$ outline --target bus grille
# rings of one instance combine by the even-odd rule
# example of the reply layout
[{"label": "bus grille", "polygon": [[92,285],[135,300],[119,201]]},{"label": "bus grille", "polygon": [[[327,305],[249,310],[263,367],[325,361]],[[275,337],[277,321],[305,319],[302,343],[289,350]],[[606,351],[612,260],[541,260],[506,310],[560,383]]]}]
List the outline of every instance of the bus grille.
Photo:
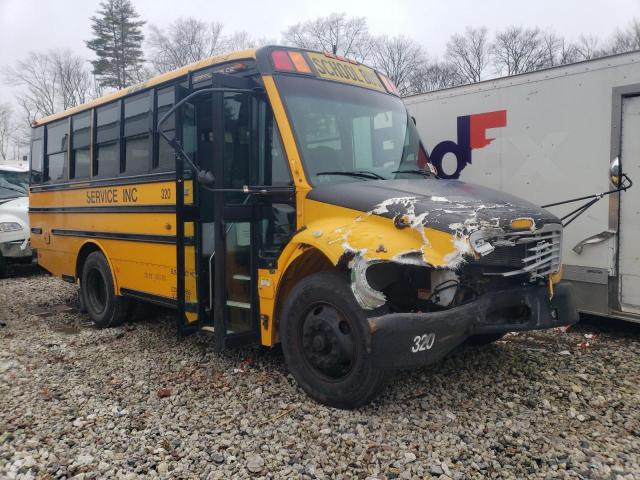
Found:
[{"label": "bus grille", "polygon": [[510,267],[514,269],[498,272],[486,272],[485,275],[497,275],[505,277],[520,275],[528,275],[531,280],[546,278],[549,274],[556,273],[560,268],[561,256],[562,228],[561,224],[549,224],[534,232],[517,232],[505,233],[488,241],[495,247],[494,251],[482,257],[476,261],[477,264],[489,267]]}]

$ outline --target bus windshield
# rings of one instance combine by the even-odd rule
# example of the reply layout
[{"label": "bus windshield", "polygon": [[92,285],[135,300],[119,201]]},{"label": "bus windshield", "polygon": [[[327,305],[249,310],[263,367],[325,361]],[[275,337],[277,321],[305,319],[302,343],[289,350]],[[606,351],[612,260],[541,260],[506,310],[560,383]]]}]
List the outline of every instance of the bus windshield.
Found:
[{"label": "bus windshield", "polygon": [[326,183],[361,181],[371,179],[392,179],[405,177],[411,173],[421,173],[427,160],[413,121],[409,116],[402,101],[397,97],[358,87],[328,81],[282,75],[278,80],[278,86],[283,96],[309,181],[314,185]]},{"label": "bus windshield", "polygon": [[28,187],[29,181],[28,176],[28,172],[14,171],[0,170],[0,200],[5,200],[20,197],[28,196]]}]

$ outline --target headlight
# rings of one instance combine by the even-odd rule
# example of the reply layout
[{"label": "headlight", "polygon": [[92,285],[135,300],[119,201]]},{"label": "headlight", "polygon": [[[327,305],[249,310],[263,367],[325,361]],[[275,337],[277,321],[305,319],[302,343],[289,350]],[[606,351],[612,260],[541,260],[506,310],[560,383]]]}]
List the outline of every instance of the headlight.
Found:
[{"label": "headlight", "polygon": [[15,222],[4,222],[0,223],[0,232],[10,232],[22,230],[22,228],[20,224]]}]

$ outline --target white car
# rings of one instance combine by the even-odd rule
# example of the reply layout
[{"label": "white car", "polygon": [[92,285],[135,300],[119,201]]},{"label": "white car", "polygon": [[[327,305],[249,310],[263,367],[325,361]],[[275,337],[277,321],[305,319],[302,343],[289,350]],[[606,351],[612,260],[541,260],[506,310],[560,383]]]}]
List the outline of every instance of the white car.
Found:
[{"label": "white car", "polygon": [[0,278],[6,273],[8,262],[29,262],[32,256],[29,239],[30,233],[28,217],[29,199],[29,173],[27,169],[18,167],[4,166],[0,165]]}]

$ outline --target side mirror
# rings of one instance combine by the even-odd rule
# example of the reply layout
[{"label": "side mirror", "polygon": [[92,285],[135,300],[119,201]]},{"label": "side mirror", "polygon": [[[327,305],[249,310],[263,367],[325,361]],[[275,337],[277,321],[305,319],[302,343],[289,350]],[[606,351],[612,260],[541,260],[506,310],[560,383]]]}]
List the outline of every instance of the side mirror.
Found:
[{"label": "side mirror", "polygon": [[613,185],[617,187],[619,186],[622,174],[621,169],[619,157],[616,157],[611,161],[609,175],[610,173],[610,180]]},{"label": "side mirror", "polygon": [[213,174],[209,171],[206,171],[203,170],[199,171],[197,176],[197,180],[199,183],[209,187],[212,187],[215,183],[215,178]]}]

